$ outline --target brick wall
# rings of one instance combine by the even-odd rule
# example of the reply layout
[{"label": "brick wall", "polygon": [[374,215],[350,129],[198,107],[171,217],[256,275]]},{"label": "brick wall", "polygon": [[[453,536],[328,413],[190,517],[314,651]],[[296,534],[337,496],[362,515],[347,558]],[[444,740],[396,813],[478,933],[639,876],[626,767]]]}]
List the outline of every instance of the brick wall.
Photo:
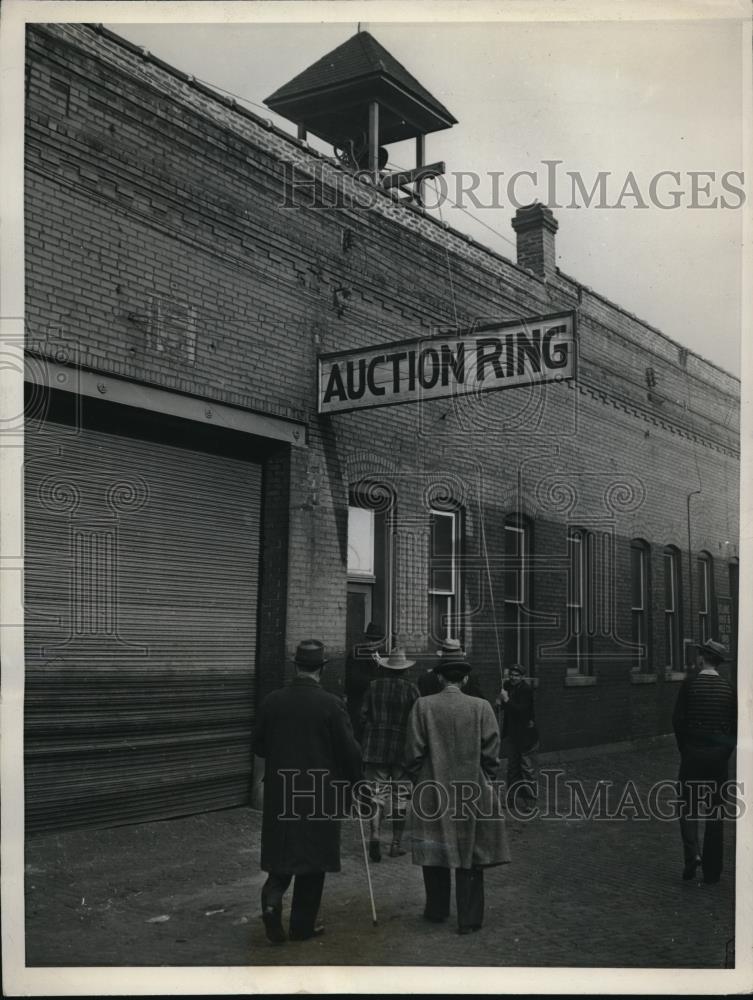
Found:
[{"label": "brick wall", "polygon": [[[280,580],[279,596],[263,591],[262,690],[280,681],[282,660],[304,636],[320,636],[334,656],[328,683],[338,689],[344,652],[348,486],[375,470],[396,492],[399,543],[398,608],[412,651],[426,651],[426,500],[436,488],[453,497],[465,513],[465,601],[470,611],[464,637],[488,695],[496,694],[498,664],[494,622],[503,606],[504,519],[514,511],[532,518],[535,539],[534,606],[554,623],[536,628],[535,643],[550,646],[564,635],[566,573],[554,564],[566,555],[569,524],[609,534],[615,549],[615,629],[593,640],[595,685],[568,687],[566,659],[555,654],[536,658],[538,712],[546,748],[581,745],[668,730],[677,683],[664,679],[663,546],[673,544],[682,552],[684,636],[692,636],[689,604],[686,499],[692,490],[692,549],[713,555],[717,597],[729,594],[728,559],[737,555],[739,382],[563,273],[545,281],[413,209],[370,190],[368,207],[358,207],[358,184],[327,159],[176,72],[87,26],[31,27],[28,35],[26,221],[28,347],[53,357],[61,342],[73,344],[81,363],[93,369],[308,423],[308,449],[291,449],[269,479],[264,559]],[[429,335],[439,327],[547,313],[576,309],[580,343],[578,382],[325,417],[317,417],[314,376],[317,353]],[[635,537],[650,545],[653,682],[636,684],[630,672],[629,541]]]}]

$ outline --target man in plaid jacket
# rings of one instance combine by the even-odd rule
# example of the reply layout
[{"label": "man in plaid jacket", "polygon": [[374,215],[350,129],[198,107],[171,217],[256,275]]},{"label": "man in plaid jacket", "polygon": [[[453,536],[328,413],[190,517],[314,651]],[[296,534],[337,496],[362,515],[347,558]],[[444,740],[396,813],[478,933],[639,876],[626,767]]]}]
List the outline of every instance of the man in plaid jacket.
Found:
[{"label": "man in plaid jacket", "polygon": [[388,856],[397,857],[407,853],[400,847],[410,789],[403,767],[407,722],[411,710],[419,695],[418,689],[405,678],[405,671],[416,662],[406,658],[404,650],[393,650],[388,659],[379,658],[379,669],[365,696],[361,716],[363,726],[362,749],[365,777],[370,786],[372,809],[370,832],[369,855],[372,861],[381,861],[380,829],[382,816],[390,799],[392,807],[392,839]]}]

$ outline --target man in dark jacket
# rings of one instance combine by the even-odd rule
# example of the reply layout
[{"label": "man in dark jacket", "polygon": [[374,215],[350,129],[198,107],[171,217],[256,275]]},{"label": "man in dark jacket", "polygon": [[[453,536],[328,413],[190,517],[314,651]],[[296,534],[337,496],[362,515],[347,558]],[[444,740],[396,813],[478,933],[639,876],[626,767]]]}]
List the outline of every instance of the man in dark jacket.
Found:
[{"label": "man in dark jacket", "polygon": [[[698,646],[698,671],[684,680],[679,692],[673,716],[673,724],[681,759],[679,776],[681,800],[680,824],[684,857],[683,879],[692,880],[698,867],[702,866],[704,883],[718,883],[722,870],[723,848],[723,820],[721,814],[721,788],[727,778],[728,762],[736,744],[737,712],[735,691],[729,683],[719,675],[717,668],[726,658],[726,649],[720,642],[709,640]],[[698,850],[702,799],[706,821],[702,853]]]},{"label": "man in dark jacket", "polygon": [[288,934],[291,940],[307,940],[323,930],[315,925],[326,872],[340,871],[340,817],[344,814],[345,788],[361,778],[361,753],[342,702],[319,685],[325,661],[322,642],[311,640],[300,643],[295,656],[296,674],[290,685],[267,696],[260,706],[253,741],[253,753],[265,758],[261,859],[261,868],[270,874],[262,890],[262,918],[269,941],[282,944],[286,938],[282,925],[282,898],[294,875],[295,881]]},{"label": "man in dark jacket", "polygon": [[348,711],[355,736],[360,742],[362,737],[362,727],[361,712],[363,700],[371,682],[376,676],[379,663],[379,654],[384,646],[384,638],[383,629],[377,624],[369,622],[361,642],[354,646],[346,660],[344,687]]},{"label": "man in dark jacket", "polygon": [[535,721],[532,689],[524,679],[524,667],[514,663],[508,670],[508,679],[503,684],[498,701],[503,714],[502,735],[508,760],[507,775],[507,795],[509,803],[514,804],[518,796],[536,799],[535,762],[534,754],[539,738]]}]

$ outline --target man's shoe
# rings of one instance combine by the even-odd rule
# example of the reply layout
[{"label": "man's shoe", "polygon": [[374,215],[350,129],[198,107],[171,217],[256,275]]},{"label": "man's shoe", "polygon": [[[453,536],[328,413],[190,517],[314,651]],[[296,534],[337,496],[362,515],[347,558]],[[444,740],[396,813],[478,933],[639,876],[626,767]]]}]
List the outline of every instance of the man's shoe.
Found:
[{"label": "man's shoe", "polygon": [[441,916],[430,914],[424,910],[423,918],[428,921],[434,923],[444,923],[448,919],[448,915]]},{"label": "man's shoe", "polygon": [[682,879],[686,881],[692,880],[695,876],[697,868],[701,865],[702,859],[698,856],[685,863],[682,874]]},{"label": "man's shoe", "polygon": [[396,841],[393,841],[390,847],[389,852],[389,857],[393,858],[407,855],[406,854],[406,850],[402,848],[400,842]]},{"label": "man's shoe", "polygon": [[379,840],[370,840],[369,845],[369,857],[372,862],[381,862],[381,848]]},{"label": "man's shoe", "polygon": [[479,931],[480,931],[482,925],[472,925],[470,926],[464,926],[458,928],[458,935],[465,935]]},{"label": "man's shoe", "polygon": [[266,907],[262,914],[262,918],[265,928],[267,939],[274,944],[280,944],[285,942],[287,938],[284,930],[282,926],[281,915],[280,911],[272,907]]},{"label": "man's shoe", "polygon": [[314,927],[311,931],[303,931],[290,928],[288,937],[292,941],[303,941],[320,936],[326,931],[323,925],[319,924]]}]

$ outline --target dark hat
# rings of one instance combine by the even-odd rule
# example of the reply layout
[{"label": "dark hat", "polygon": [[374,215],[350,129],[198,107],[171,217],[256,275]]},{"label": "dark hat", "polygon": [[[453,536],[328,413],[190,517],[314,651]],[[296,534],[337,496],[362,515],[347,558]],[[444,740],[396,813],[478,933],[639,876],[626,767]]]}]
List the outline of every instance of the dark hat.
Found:
[{"label": "dark hat", "polygon": [[471,672],[471,664],[462,656],[451,656],[447,655],[442,657],[434,668],[434,672],[439,675],[445,676],[449,674],[454,674],[463,673],[467,674]]},{"label": "dark hat", "polygon": [[524,667],[519,664],[512,664],[508,669],[508,673],[516,672],[524,676],[526,672]]},{"label": "dark hat", "polygon": [[380,644],[384,638],[384,631],[381,626],[378,625],[373,622],[369,622],[366,627],[364,634],[364,639],[367,644]]},{"label": "dark hat", "polygon": [[702,643],[696,645],[699,651],[707,654],[716,660],[723,661],[727,659],[728,649],[722,644],[714,640],[710,639]]},{"label": "dark hat", "polygon": [[298,645],[294,659],[295,664],[305,670],[314,671],[329,661],[324,656],[324,645],[321,641],[315,640],[305,640]]}]

